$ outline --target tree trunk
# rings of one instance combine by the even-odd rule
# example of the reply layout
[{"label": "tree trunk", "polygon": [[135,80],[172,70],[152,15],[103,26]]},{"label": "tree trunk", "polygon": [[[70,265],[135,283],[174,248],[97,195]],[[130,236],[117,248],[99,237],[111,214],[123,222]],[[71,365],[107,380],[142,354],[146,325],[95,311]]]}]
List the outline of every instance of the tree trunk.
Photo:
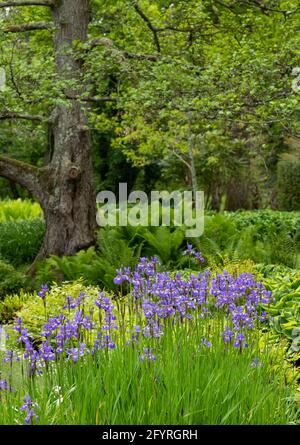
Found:
[{"label": "tree trunk", "polygon": [[16,182],[15,182],[12,180],[10,180],[9,183],[10,189],[14,200],[15,199],[19,199],[20,197],[17,187]]},{"label": "tree trunk", "polygon": [[196,193],[198,190],[197,176],[196,172],[194,155],[193,150],[194,140],[194,136],[192,132],[191,121],[190,114],[189,112],[188,119],[189,127],[188,144],[189,164],[190,165],[191,181],[194,198],[192,199],[196,199]]},{"label": "tree trunk", "polygon": [[215,180],[212,185],[211,196],[211,207],[213,211],[219,212],[221,207],[221,197],[222,197],[219,185]]},{"label": "tree trunk", "polygon": [[[74,41],[86,41],[89,16],[89,0],[60,0],[51,7],[56,31],[54,37],[55,59],[57,76],[62,82],[66,82],[65,95],[69,98],[68,103],[58,105],[53,111],[50,121],[53,145],[51,157],[43,168],[37,168],[0,155],[0,175],[17,182],[28,189],[32,195],[38,199],[43,209],[46,227],[45,237],[40,251],[36,260],[42,259],[52,254],[61,255],[73,255],[79,250],[95,244],[96,214],[96,195],[92,180],[92,171],[89,130],[85,111],[86,105],[82,105],[78,97],[83,92],[82,81],[82,61],[77,58],[72,49]],[[29,272],[35,273],[35,262]],[[72,87],[66,85],[71,79]]]},{"label": "tree trunk", "polygon": [[[95,243],[96,213],[95,191],[92,182],[92,167],[91,163],[89,130],[84,108],[78,99],[72,99],[68,106],[60,105],[56,107],[51,118],[54,144],[52,157],[47,167],[50,176],[44,178],[47,192],[42,202],[46,225],[46,232],[42,248],[38,257],[44,257],[50,254],[67,255],[73,255],[79,250]],[[57,29],[54,39],[57,75],[61,81],[75,81],[80,85],[82,70],[82,62],[76,58],[72,51],[73,41],[85,41],[87,37],[87,30],[89,15],[88,0],[62,0],[53,10],[54,23]],[[65,90],[68,97],[78,97],[82,91],[78,88]]]}]

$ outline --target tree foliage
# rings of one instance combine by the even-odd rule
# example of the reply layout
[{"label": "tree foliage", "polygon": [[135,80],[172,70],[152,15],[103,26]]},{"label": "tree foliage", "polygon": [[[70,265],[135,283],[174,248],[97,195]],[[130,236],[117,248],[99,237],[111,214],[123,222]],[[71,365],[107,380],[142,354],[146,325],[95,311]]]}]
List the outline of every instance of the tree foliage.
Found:
[{"label": "tree foliage", "polygon": [[[44,23],[51,20],[50,10],[38,6],[7,9],[0,11],[0,66],[5,68],[7,75],[7,89],[0,93],[0,117],[9,111],[41,117],[40,121],[6,119],[1,121],[0,152],[40,165],[44,163],[51,146],[47,117],[55,106],[69,103],[64,91],[83,81],[85,86],[81,94],[82,103],[89,99],[89,121],[93,134],[93,153],[98,187],[113,187],[125,164],[129,175],[137,180],[137,168],[145,172],[145,166],[155,166],[161,177],[157,184],[163,183],[178,187],[192,186],[191,166],[195,166],[199,184],[206,192],[209,206],[220,209],[222,197],[227,196],[227,208],[244,207],[251,208],[272,203],[271,191],[276,175],[276,165],[282,151],[290,149],[284,142],[291,136],[298,137],[299,92],[292,90],[293,68],[300,66],[298,25],[300,11],[296,0],[274,1],[238,0],[169,1],[131,0],[93,0],[91,4],[91,17],[89,25],[89,43],[73,41],[73,52],[85,61],[83,79],[59,79],[54,69],[54,54],[51,42],[51,29],[17,33],[7,32],[12,25],[35,22]],[[245,190],[241,191],[235,184],[245,183]],[[111,160],[113,168],[102,158]]]}]

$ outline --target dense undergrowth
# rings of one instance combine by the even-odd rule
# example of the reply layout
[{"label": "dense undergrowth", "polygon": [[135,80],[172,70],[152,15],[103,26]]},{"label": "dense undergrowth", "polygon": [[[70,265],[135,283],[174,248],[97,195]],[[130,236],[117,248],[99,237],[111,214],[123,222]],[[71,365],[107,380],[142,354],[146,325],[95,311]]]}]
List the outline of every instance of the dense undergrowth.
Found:
[{"label": "dense undergrowth", "polygon": [[[107,424],[119,423],[248,424],[282,424],[298,422],[297,370],[285,359],[286,342],[271,337],[266,326],[269,316],[267,311],[273,300],[272,294],[248,272],[234,276],[225,272],[221,274],[210,274],[207,270],[202,273],[174,273],[161,269],[156,258],[149,260],[142,258],[135,269],[119,269],[114,281],[121,289],[119,295],[110,295],[91,287],[86,289],[82,283],[73,283],[51,289],[44,285],[35,298],[28,300],[11,330],[10,349],[5,352],[2,386],[2,402],[0,408],[2,423],[84,423]],[[190,245],[186,256],[198,255]]]},{"label": "dense undergrowth", "polygon": [[184,228],[168,227],[116,227],[98,230],[98,245],[71,257],[52,257],[39,264],[36,280],[29,280],[24,273],[39,248],[44,232],[42,215],[37,205],[21,201],[0,206],[0,323],[6,327],[0,342],[4,361],[0,368],[0,423],[64,424],[163,423],[197,424],[275,424],[299,423],[300,302],[300,213],[263,211],[209,214],[205,217],[205,230],[201,238],[185,239]]}]

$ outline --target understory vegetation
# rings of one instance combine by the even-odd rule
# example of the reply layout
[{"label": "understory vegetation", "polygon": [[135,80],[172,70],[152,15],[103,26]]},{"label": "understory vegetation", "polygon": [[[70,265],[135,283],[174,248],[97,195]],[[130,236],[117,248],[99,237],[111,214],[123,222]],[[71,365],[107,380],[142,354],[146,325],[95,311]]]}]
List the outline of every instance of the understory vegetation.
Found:
[{"label": "understory vegetation", "polygon": [[[20,201],[11,206],[5,200],[0,224],[1,250],[0,272],[1,282],[0,320],[2,325],[1,338],[0,414],[1,424],[167,424],[298,424],[300,417],[299,369],[300,357],[300,322],[299,213],[266,211],[225,213],[208,212],[205,218],[205,232],[200,238],[185,239],[184,227],[112,227],[99,230],[98,245],[71,257],[52,257],[39,263],[35,280],[28,278],[25,273],[32,259],[31,252],[37,251],[42,240],[43,218],[39,209],[28,201]],[[18,248],[13,257],[8,246],[17,240]]]}]

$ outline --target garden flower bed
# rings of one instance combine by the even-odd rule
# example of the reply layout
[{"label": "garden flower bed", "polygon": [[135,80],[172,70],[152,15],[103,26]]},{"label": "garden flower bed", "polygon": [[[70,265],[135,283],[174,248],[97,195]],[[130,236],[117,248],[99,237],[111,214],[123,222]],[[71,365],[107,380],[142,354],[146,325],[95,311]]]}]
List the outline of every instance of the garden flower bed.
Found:
[{"label": "garden flower bed", "polygon": [[[286,342],[272,338],[267,327],[269,322],[268,308],[274,303],[272,294],[248,272],[235,276],[226,272],[213,274],[208,270],[196,273],[188,271],[172,272],[163,269],[155,256],[151,259],[142,258],[133,270],[129,268],[118,269],[114,281],[120,288],[120,293],[115,295],[78,285],[70,294],[63,286],[53,290],[44,284],[35,299],[41,310],[31,314],[31,326],[26,326],[26,308],[21,311],[11,331],[10,348],[5,352],[1,389],[0,419],[2,423],[55,424],[283,424],[298,422],[297,387],[297,373],[285,359]],[[202,255],[189,246],[185,254],[203,263]],[[51,305],[52,293],[61,295],[54,314]]]}]

